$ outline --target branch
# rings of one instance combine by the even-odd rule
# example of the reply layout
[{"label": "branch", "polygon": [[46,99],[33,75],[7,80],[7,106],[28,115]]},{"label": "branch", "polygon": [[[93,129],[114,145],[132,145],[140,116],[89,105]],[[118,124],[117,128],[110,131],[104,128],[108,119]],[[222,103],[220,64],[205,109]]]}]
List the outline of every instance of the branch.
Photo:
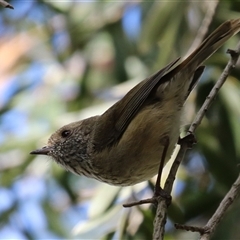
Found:
[{"label": "branch", "polygon": [[[157,206],[156,215],[154,221],[153,240],[159,240],[163,239],[167,213],[167,206],[166,201],[164,198],[158,197],[157,200]],[[170,195],[172,190],[173,185],[177,171],[182,159],[183,159],[186,151],[184,145],[182,145],[180,150],[177,155],[171,168],[168,176],[164,186],[164,191]]]},{"label": "branch", "polygon": [[[164,235],[164,230],[166,221],[167,213],[167,205],[166,200],[158,196],[157,201],[157,206],[156,215],[154,221],[153,240],[159,240],[163,239]],[[204,38],[212,21],[216,8],[218,4],[218,1],[212,1],[214,2],[209,2],[209,6],[200,28],[196,37],[188,52],[188,53],[194,49],[199,45]],[[186,152],[189,147],[189,144],[185,141],[183,141],[180,149],[177,156],[174,161],[171,168],[168,176],[164,186],[164,191],[170,195],[172,190],[173,185],[178,168],[181,162],[184,157]],[[191,129],[193,134],[197,126],[194,121],[192,125],[194,124],[195,125],[195,129]]]},{"label": "branch", "polygon": [[240,174],[237,179],[233,185],[220,204],[218,208],[214,214],[207,223],[204,228],[205,229],[205,233],[201,236],[200,240],[209,240],[210,238],[210,237],[215,230],[217,226],[223,217],[228,208],[240,194]]},{"label": "branch", "polygon": [[[215,230],[220,221],[227,210],[229,206],[230,206],[240,193],[240,174],[239,176],[229,191],[220,204],[218,208],[215,213],[204,227],[198,227],[175,224],[176,229],[184,229],[188,231],[199,232],[201,236],[200,240],[208,240]],[[238,60],[240,53],[240,40],[238,44],[236,50],[232,50],[228,49],[227,53],[231,54],[231,58],[228,63],[223,72],[208,96],[203,105],[199,111],[194,121],[190,127],[188,133],[194,133],[196,129],[199,125],[205,113],[213,101],[216,95],[226,80],[229,75],[231,71],[235,66]]]},{"label": "branch", "polygon": [[8,8],[13,9],[15,8],[7,2],[3,0],[0,0],[0,5],[4,7],[4,8]]},{"label": "branch", "polygon": [[201,236],[200,240],[209,240],[211,236],[214,232],[218,224],[219,224],[225,213],[229,207],[240,194],[240,174],[237,179],[231,188],[222,201],[212,217],[209,220],[207,224],[203,227],[190,226],[178,224],[174,224],[177,229],[187,230],[186,231],[198,232],[202,235]]},{"label": "branch", "polygon": [[[223,72],[203,104],[197,115],[195,119],[191,125],[188,131],[189,135],[194,134],[197,128],[200,124],[202,120],[204,115],[209,108],[215,97],[226,80],[229,75],[231,71],[235,66],[239,57],[240,51],[240,42],[239,42],[236,50],[230,50],[226,51],[232,56],[228,63]],[[157,210],[154,222],[154,226],[153,239],[158,240],[163,239],[164,232],[164,228],[166,221],[167,207],[166,203],[164,199],[159,197],[158,200]],[[171,193],[176,174],[179,166],[186,152],[189,147],[188,141],[184,141],[181,143],[181,147],[175,160],[174,161],[169,173],[168,177],[165,183],[164,189],[166,193]],[[219,206],[221,206],[224,204],[225,208],[221,208],[221,212],[216,214],[210,219],[208,224],[203,228],[197,228],[189,226],[185,226],[177,225],[176,227],[180,226],[187,230],[191,229],[191,230],[200,232],[205,237],[200,240],[207,240],[206,236],[210,235],[215,229],[221,218],[223,214],[227,209],[229,205],[224,203]],[[237,189],[235,192],[240,189],[240,187],[236,183],[232,186]],[[230,205],[235,198],[230,197],[226,199],[231,199]],[[216,223],[216,216],[220,216],[221,216]]]},{"label": "branch", "polygon": [[228,63],[220,77],[211,91],[207,98],[203,104],[196,117],[194,121],[191,125],[188,131],[190,133],[194,133],[196,129],[200,124],[205,114],[212,103],[215,97],[226,80],[230,73],[233,68],[235,68],[235,66],[239,57],[240,51],[240,42],[239,42],[235,51],[233,50],[228,49],[227,52],[228,53],[231,55],[231,58]]}]

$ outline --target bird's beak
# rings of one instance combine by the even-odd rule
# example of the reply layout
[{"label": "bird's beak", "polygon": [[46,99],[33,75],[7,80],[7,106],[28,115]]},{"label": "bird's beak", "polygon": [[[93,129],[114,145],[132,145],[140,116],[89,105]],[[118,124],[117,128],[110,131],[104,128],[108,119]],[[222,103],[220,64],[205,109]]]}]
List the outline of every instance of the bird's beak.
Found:
[{"label": "bird's beak", "polygon": [[52,149],[52,147],[44,146],[46,147],[41,148],[43,149],[38,149],[31,152],[30,153],[30,154],[41,155],[48,155],[49,153]]}]

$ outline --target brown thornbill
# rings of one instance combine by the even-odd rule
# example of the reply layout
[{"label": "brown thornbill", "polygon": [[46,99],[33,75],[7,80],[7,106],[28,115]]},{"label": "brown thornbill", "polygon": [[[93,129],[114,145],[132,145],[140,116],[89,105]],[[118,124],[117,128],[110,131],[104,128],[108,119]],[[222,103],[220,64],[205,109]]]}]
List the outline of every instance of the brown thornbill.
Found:
[{"label": "brown thornbill", "polygon": [[240,30],[240,19],[226,21],[220,26],[207,38],[202,43],[193,53],[180,63],[178,59],[172,62],[162,69],[141,82],[132,89],[119,101],[100,116],[96,116],[80,121],[71,123],[59,129],[50,137],[47,145],[41,149],[33,151],[30,154],[41,154],[50,156],[58,163],[68,170],[76,174],[87,176],[109,184],[125,186],[136,184],[149,179],[157,174],[160,166],[160,176],[163,165],[170,157],[178,140],[183,106],[189,94],[196,84],[204,69],[202,62],[212,55],[223,43]]}]

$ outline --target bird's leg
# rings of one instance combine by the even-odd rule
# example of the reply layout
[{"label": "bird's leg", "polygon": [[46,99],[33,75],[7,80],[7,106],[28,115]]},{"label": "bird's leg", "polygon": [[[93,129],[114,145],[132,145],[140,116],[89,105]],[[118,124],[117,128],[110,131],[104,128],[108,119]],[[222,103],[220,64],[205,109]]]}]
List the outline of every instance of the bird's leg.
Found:
[{"label": "bird's leg", "polygon": [[165,137],[161,140],[161,144],[164,146],[163,150],[159,167],[158,172],[158,174],[155,186],[154,193],[153,197],[151,198],[138,201],[127,204],[123,204],[124,207],[130,207],[138,205],[146,204],[147,203],[151,203],[155,205],[157,205],[157,198],[160,197],[164,198],[167,202],[167,205],[170,205],[171,201],[171,195],[167,193],[162,189],[160,185],[163,168],[169,145],[169,137]]},{"label": "bird's leg", "polygon": [[[158,172],[158,174],[155,186],[154,193],[153,197],[151,198],[138,201],[122,205],[125,207],[131,207],[137,205],[145,204],[148,203],[152,203],[155,205],[156,205],[158,201],[158,197],[161,197],[165,199],[168,206],[170,205],[171,201],[171,195],[163,190],[160,185],[163,168],[169,145],[169,141],[170,141],[168,136],[167,136],[161,139],[161,145],[163,146],[163,150],[159,167]],[[193,133],[189,133],[189,134],[182,138],[179,137],[178,144],[180,145],[187,144],[188,148],[192,148],[192,146],[197,142]]]},{"label": "bird's leg", "polygon": [[161,141],[163,146],[164,146],[163,150],[159,167],[158,172],[157,178],[154,191],[154,195],[153,198],[159,197],[160,196],[165,199],[167,200],[167,205],[170,205],[171,201],[171,195],[165,192],[161,187],[161,181],[162,173],[164,165],[165,162],[168,149],[170,140],[169,141],[169,137],[165,136]]}]

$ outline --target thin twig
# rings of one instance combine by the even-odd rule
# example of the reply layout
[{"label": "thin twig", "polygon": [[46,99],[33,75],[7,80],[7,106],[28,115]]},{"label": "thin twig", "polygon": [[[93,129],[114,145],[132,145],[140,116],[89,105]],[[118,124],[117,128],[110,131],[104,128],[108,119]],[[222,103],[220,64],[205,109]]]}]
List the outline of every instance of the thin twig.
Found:
[{"label": "thin twig", "polygon": [[231,50],[226,51],[231,55],[231,57],[228,63],[225,68],[220,77],[211,91],[207,98],[203,104],[196,117],[194,121],[191,125],[188,131],[190,133],[194,133],[196,129],[200,124],[206,112],[212,103],[215,97],[226,80],[230,73],[233,68],[235,68],[235,66],[239,57],[240,49],[240,42],[239,42],[235,51]]},{"label": "thin twig", "polygon": [[6,8],[14,9],[14,7],[10,4],[7,2],[3,0],[0,0],[0,5],[1,5]]},{"label": "thin twig", "polygon": [[200,234],[204,234],[206,231],[204,228],[195,226],[182,225],[177,223],[174,224],[176,229],[180,229],[193,232],[199,232]]},{"label": "thin twig", "polygon": [[187,225],[175,224],[176,229],[180,229],[193,232],[199,232],[201,236],[199,240],[209,240],[211,236],[214,232],[217,226],[223,217],[229,207],[240,194],[240,173],[237,179],[234,183],[229,191],[221,202],[219,206],[213,215],[209,220],[207,224],[203,227],[191,226]]},{"label": "thin twig", "polygon": [[240,194],[240,174],[237,179],[231,188],[222,201],[214,214],[205,226],[205,233],[203,233],[200,239],[201,240],[209,240],[211,235],[212,235],[216,228],[219,223],[223,217],[228,208]]}]

